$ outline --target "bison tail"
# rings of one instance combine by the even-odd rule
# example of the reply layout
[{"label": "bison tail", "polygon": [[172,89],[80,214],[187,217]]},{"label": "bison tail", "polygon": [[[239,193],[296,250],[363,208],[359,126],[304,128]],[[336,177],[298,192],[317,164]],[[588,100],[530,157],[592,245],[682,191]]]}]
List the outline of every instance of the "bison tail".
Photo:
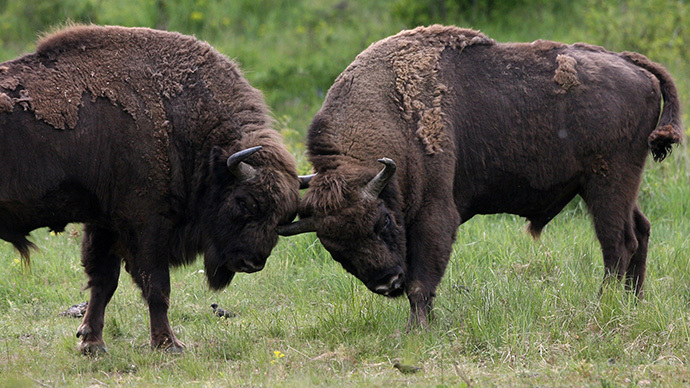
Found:
[{"label": "bison tail", "polygon": [[544,227],[546,223],[542,220],[536,219],[529,219],[530,222],[527,227],[527,230],[530,234],[534,240],[538,240]]},{"label": "bison tail", "polygon": [[621,54],[634,64],[650,72],[659,80],[661,92],[663,97],[663,109],[656,129],[652,132],[648,138],[648,144],[654,158],[658,162],[662,161],[667,155],[671,153],[673,144],[681,143],[683,136],[680,107],[677,90],[670,74],[660,65],[651,61],[643,55],[632,52],[625,52]]},{"label": "bison tail", "polygon": [[11,242],[20,254],[22,262],[27,266],[31,265],[30,264],[30,256],[31,250],[38,250],[38,247],[33,243],[28,240],[23,236],[13,236],[16,238],[8,239],[6,240]]}]

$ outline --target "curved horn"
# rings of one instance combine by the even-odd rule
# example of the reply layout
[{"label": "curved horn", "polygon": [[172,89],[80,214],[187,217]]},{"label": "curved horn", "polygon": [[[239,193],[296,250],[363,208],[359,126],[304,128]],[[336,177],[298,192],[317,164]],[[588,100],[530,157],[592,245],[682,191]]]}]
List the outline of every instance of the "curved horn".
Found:
[{"label": "curved horn", "polygon": [[239,179],[244,181],[253,178],[256,174],[256,170],[250,165],[244,162],[244,160],[256,152],[262,149],[262,146],[255,146],[235,153],[228,157],[227,162],[227,166],[229,171]]},{"label": "curved horn", "polygon": [[377,161],[385,165],[383,169],[364,187],[363,192],[364,196],[370,196],[376,199],[391,179],[395,173],[397,168],[395,163],[392,159],[386,158],[382,158]]},{"label": "curved horn", "polygon": [[291,236],[303,233],[314,232],[316,231],[316,226],[315,221],[312,217],[308,217],[291,223],[290,224],[280,225],[277,226],[277,231],[279,235],[284,236]]},{"label": "curved horn", "polygon": [[317,175],[316,173],[308,175],[300,176],[298,176],[298,177],[300,184],[300,190],[303,189],[305,189],[309,187],[309,184],[312,178]]}]

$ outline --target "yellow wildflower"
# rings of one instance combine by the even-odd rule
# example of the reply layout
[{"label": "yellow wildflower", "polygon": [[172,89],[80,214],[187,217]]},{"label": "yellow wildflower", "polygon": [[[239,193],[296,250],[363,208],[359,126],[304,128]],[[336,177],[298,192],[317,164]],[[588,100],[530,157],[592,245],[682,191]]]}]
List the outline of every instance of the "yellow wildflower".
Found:
[{"label": "yellow wildflower", "polygon": [[274,359],[269,362],[272,364],[272,365],[276,363],[276,361],[280,359],[281,358],[285,357],[285,354],[278,350],[273,352],[274,354]]},{"label": "yellow wildflower", "polygon": [[203,13],[202,13],[198,11],[193,11],[190,15],[191,20],[194,21],[199,21],[203,20],[204,16]]}]

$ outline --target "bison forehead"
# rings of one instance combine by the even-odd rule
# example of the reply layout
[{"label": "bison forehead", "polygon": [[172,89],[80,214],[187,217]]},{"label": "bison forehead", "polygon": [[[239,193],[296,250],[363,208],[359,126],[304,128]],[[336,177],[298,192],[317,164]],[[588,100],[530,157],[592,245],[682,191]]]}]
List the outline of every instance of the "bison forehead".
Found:
[{"label": "bison forehead", "polygon": [[360,201],[348,207],[336,210],[321,218],[322,221],[318,228],[318,232],[319,236],[339,240],[355,240],[355,242],[362,242],[359,240],[373,236],[374,225],[378,214],[375,207],[371,206],[363,201]]},{"label": "bison forehead", "polygon": [[357,211],[366,212],[369,207],[375,205],[375,201],[365,199],[362,193],[363,188],[379,171],[377,165],[365,166],[351,163],[351,159],[346,159],[338,166],[332,169],[319,171],[317,175],[310,181],[309,189],[301,201],[300,214],[307,215],[317,214],[321,216],[326,216],[341,213],[344,209],[352,214]]}]

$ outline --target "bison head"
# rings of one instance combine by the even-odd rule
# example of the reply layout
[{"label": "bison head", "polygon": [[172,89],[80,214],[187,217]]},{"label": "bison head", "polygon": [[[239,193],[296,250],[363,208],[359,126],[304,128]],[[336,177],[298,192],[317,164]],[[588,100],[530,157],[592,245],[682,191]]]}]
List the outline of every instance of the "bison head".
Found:
[{"label": "bison head", "polygon": [[388,184],[394,177],[396,166],[392,159],[379,159],[385,166],[373,178],[361,179],[361,172],[344,173],[338,169],[318,173],[310,182],[310,189],[303,199],[300,211],[300,220],[288,225],[278,227],[279,234],[287,236],[307,232],[315,232],[324,246],[336,261],[365,284],[371,291],[391,297],[400,296],[404,290],[405,256],[405,233],[403,217],[398,205],[396,189]]},{"label": "bison head", "polygon": [[231,154],[220,147],[213,147],[210,159],[210,182],[202,211],[203,246],[206,273],[209,284],[213,289],[220,289],[227,285],[237,272],[253,272],[261,270],[279,238],[276,228],[280,224],[287,224],[295,217],[299,198],[299,185],[294,164],[281,160],[265,150],[257,153],[263,147],[257,146]]}]

